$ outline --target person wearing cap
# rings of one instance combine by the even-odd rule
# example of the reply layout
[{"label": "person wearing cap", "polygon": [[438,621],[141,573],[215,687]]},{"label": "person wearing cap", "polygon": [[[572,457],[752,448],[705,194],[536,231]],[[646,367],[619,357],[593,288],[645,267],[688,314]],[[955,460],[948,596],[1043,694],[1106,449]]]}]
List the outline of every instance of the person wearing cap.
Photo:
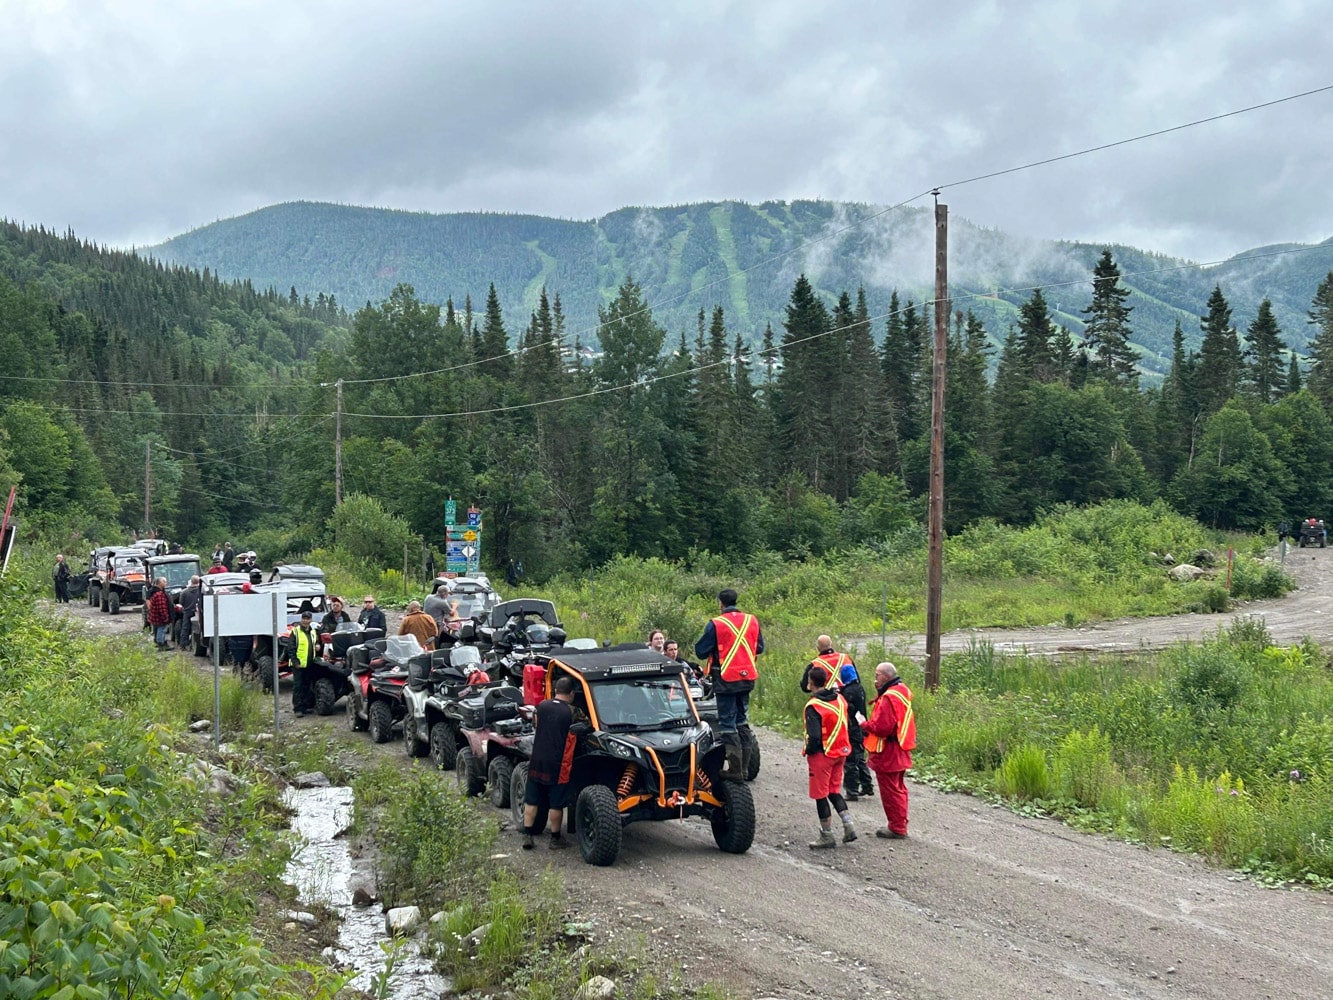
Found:
[{"label": "person wearing cap", "polygon": [[815,802],[820,828],[819,838],[808,845],[812,849],[836,848],[838,842],[831,825],[832,813],[837,812],[843,825],[842,843],[850,843],[858,838],[845,801],[840,793],[845,763],[851,751],[848,729],[848,707],[835,685],[830,685],[828,670],[821,665],[812,667],[809,674],[812,691],[803,713],[806,738],[803,752],[806,757],[809,777],[809,795]]},{"label": "person wearing cap", "polygon": [[329,600],[330,610],[326,613],[321,622],[320,629],[321,633],[331,634],[336,632],[340,624],[352,622],[350,616],[345,610],[341,597],[335,596]]},{"label": "person wearing cap", "polygon": [[207,570],[206,575],[213,575],[228,572],[223,564],[221,557],[215,556],[211,567]]},{"label": "person wearing cap", "polygon": [[864,725],[870,768],[877,776],[887,827],[876,829],[876,836],[885,839],[905,839],[907,835],[908,813],[908,794],[904,775],[912,766],[911,750],[915,748],[916,734],[911,692],[899,677],[895,666],[889,662],[882,662],[876,666],[875,681],[877,696],[871,707],[870,717]]},{"label": "person wearing cap", "polygon": [[310,714],[314,707],[313,691],[308,680],[308,671],[314,662],[318,638],[314,631],[312,611],[304,610],[301,614],[299,623],[292,629],[293,650],[291,660],[293,676],[293,687],[292,702],[294,714],[301,716]]},{"label": "person wearing cap", "polygon": [[387,622],[384,612],[376,606],[376,601],[373,595],[367,594],[363,600],[363,608],[358,618],[358,623],[367,629],[378,629],[383,635],[387,635]]}]

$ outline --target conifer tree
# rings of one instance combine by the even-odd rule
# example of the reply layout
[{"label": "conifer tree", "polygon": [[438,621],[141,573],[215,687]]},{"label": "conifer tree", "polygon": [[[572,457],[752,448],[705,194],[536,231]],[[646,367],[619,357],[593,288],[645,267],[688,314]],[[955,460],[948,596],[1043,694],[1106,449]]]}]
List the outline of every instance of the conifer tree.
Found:
[{"label": "conifer tree", "polygon": [[1245,363],[1243,379],[1245,387],[1260,403],[1267,404],[1273,401],[1281,394],[1284,387],[1284,374],[1282,369],[1281,356],[1285,348],[1276,319],[1273,314],[1271,301],[1265,298],[1260,305],[1255,319],[1250,325],[1245,335],[1245,347],[1243,357]]},{"label": "conifer tree", "polygon": [[1291,350],[1289,365],[1284,390],[1284,394],[1288,396],[1298,394],[1302,389],[1302,376],[1296,352]]},{"label": "conifer tree", "polygon": [[787,306],[782,351],[782,367],[775,384],[774,414],[779,446],[782,452],[781,468],[801,470],[814,490],[827,489],[830,466],[829,444],[831,433],[825,399],[825,357],[820,353],[831,324],[827,310],[805,276],[801,275],[795,283]]},{"label": "conifer tree", "polygon": [[1058,376],[1057,364],[1052,344],[1052,326],[1046,301],[1040,289],[1036,289],[1029,300],[1020,307],[1018,325],[1011,362],[1019,373],[1038,382],[1053,382]]},{"label": "conifer tree", "polygon": [[1089,355],[1089,375],[1119,385],[1135,386],[1137,382],[1136,355],[1129,343],[1131,332],[1129,317],[1132,308],[1124,303],[1131,291],[1120,286],[1120,272],[1108,247],[1103,252],[1094,268],[1092,301],[1083,311],[1088,318],[1084,333],[1085,345]]},{"label": "conifer tree", "polygon": [[1309,323],[1315,327],[1315,333],[1309,342],[1308,348],[1310,361],[1306,377],[1307,386],[1329,412],[1333,412],[1333,271],[1330,271],[1318,286],[1309,311]]},{"label": "conifer tree", "polygon": [[488,292],[485,315],[480,341],[480,356],[484,361],[480,367],[483,373],[502,381],[508,379],[513,367],[513,358],[509,355],[510,347],[495,286],[492,282]]},{"label": "conifer tree", "polygon": [[1210,295],[1207,305],[1207,314],[1200,319],[1203,336],[1199,354],[1198,377],[1198,397],[1200,412],[1206,417],[1218,411],[1237,391],[1241,367],[1240,349],[1235,330],[1231,323],[1231,309],[1218,284]]}]

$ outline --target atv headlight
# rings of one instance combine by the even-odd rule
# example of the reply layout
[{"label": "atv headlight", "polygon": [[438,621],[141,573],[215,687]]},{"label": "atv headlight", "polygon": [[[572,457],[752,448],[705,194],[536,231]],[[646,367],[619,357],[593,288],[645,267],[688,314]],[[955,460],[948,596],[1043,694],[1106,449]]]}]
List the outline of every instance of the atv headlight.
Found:
[{"label": "atv headlight", "polygon": [[630,760],[635,759],[638,755],[637,749],[629,744],[613,738],[608,738],[605,742],[606,749],[617,756]]}]

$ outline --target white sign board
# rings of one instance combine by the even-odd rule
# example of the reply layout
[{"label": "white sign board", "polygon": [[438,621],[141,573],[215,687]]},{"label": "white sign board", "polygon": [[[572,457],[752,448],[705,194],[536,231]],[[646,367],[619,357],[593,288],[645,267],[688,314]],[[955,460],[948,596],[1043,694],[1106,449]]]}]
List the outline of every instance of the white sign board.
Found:
[{"label": "white sign board", "polygon": [[[284,603],[282,595],[270,592],[258,594],[233,593],[216,595],[217,617],[216,629],[212,619],[213,597],[204,600],[204,623],[203,634],[208,637],[269,635],[274,629],[274,610],[275,600],[280,604]],[[279,610],[282,627],[286,626],[285,607]]]}]

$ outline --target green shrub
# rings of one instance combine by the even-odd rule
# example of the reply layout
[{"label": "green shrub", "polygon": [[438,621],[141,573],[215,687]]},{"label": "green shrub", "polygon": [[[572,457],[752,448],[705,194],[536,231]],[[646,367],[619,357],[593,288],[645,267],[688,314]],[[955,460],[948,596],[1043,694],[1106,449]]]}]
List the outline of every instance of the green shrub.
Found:
[{"label": "green shrub", "polygon": [[1214,779],[1201,779],[1194,768],[1183,769],[1178,766],[1165,794],[1149,810],[1151,828],[1178,849],[1193,850],[1227,863],[1235,864],[1250,857],[1261,843],[1261,826],[1260,815],[1242,780],[1224,771]]},{"label": "green shrub", "polygon": [[[480,989],[501,984],[532,950],[534,943],[550,939],[559,928],[562,905],[559,877],[549,870],[540,877],[535,887],[521,884],[518,874],[506,869],[492,869],[484,898],[466,901],[447,912],[445,919],[432,928],[431,936],[437,966],[453,979],[456,990]],[[472,931],[484,926],[485,930],[479,941],[467,940]]]},{"label": "green shrub", "polygon": [[1122,779],[1112,760],[1110,739],[1095,725],[1087,732],[1075,730],[1068,733],[1056,751],[1054,762],[1055,784],[1060,796],[1092,809],[1100,809],[1113,792],[1118,792],[1122,785]]},{"label": "green shrub", "polygon": [[1045,752],[1037,745],[1025,744],[1005,755],[995,774],[996,789],[1005,796],[1028,800],[1046,800],[1053,797],[1054,784]]},{"label": "green shrub", "polygon": [[1239,701],[1243,692],[1243,667],[1235,648],[1220,642],[1208,642],[1198,646],[1180,646],[1177,655],[1180,666],[1171,686],[1178,699],[1199,713],[1232,709]]},{"label": "green shrub", "polygon": [[1231,584],[1231,596],[1241,600],[1274,598],[1279,597],[1295,587],[1294,581],[1276,565],[1266,562],[1260,562],[1248,557],[1241,556],[1235,560],[1232,571]]}]

